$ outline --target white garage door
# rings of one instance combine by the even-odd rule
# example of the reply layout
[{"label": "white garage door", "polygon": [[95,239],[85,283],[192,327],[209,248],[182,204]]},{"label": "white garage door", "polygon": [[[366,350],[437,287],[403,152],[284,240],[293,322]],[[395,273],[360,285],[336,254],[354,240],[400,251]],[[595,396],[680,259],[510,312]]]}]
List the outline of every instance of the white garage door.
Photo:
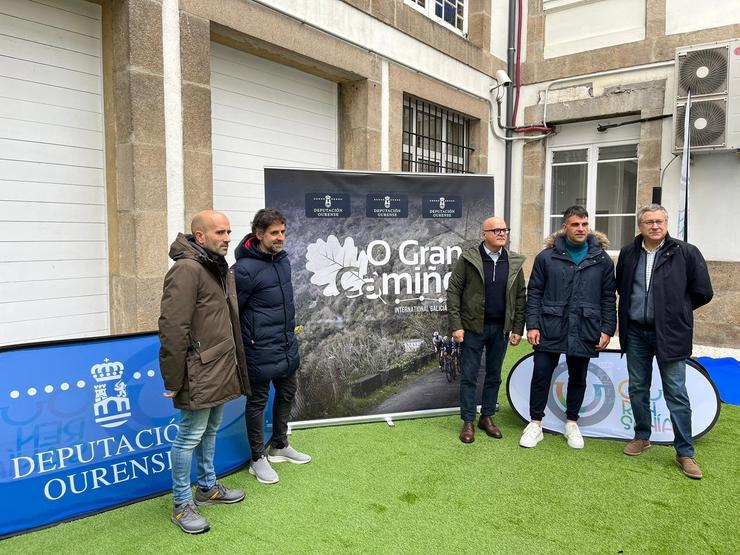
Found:
[{"label": "white garage door", "polygon": [[249,230],[254,213],[264,206],[263,168],[267,166],[302,168],[337,168],[337,134],[338,92],[336,83],[227,47],[213,43],[211,65],[214,209],[224,211],[230,217],[235,241],[241,239]]},{"label": "white garage door", "polygon": [[1,0],[0,11],[0,344],[7,344],[105,334],[109,332],[107,251],[101,63],[101,7],[81,0]]}]

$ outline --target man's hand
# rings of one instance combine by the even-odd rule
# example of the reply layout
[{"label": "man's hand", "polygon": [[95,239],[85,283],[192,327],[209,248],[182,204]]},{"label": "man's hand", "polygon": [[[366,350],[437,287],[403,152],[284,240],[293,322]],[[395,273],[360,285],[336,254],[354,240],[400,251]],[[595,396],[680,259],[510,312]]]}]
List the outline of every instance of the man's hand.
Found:
[{"label": "man's hand", "polygon": [[527,331],[527,339],[530,344],[534,346],[538,346],[540,343],[540,331],[537,329],[532,329]]},{"label": "man's hand", "polygon": [[595,347],[597,351],[600,351],[606,348],[610,341],[610,336],[602,332],[600,336],[600,340],[599,342]]},{"label": "man's hand", "polygon": [[452,332],[452,336],[454,340],[458,343],[462,343],[464,340],[464,329],[458,329],[460,330],[455,330]]},{"label": "man's hand", "polygon": [[179,392],[175,391],[165,391],[163,394],[164,397],[169,398],[174,398],[177,394]]},{"label": "man's hand", "polygon": [[510,345],[515,346],[519,344],[521,340],[522,336],[518,334],[512,333],[511,332],[509,339]]}]

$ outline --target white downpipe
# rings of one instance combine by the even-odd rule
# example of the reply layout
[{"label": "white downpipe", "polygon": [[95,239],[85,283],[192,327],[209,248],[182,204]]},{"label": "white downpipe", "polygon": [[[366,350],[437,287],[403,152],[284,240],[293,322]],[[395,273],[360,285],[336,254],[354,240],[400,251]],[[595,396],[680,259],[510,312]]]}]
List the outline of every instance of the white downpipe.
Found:
[{"label": "white downpipe", "polygon": [[162,0],[163,77],[164,87],[165,158],[166,168],[167,216],[167,232],[169,243],[174,241],[178,233],[186,231],[185,227],[183,149],[183,130],[181,84],[180,34],[179,9],[179,0]]}]

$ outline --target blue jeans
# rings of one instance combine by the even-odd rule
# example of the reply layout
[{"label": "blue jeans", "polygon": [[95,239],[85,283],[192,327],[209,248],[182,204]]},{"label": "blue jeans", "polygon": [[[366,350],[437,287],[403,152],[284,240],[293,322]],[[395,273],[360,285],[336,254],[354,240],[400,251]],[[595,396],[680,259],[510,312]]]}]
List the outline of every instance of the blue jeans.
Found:
[{"label": "blue jeans", "polygon": [[462,371],[460,386],[460,412],[462,421],[473,421],[476,413],[476,388],[482,353],[485,346],[486,353],[485,366],[485,377],[482,395],[481,417],[494,416],[501,380],[501,367],[506,352],[508,335],[503,330],[503,325],[485,325],[483,336],[466,329],[464,333],[464,340],[461,345]]},{"label": "blue jeans", "polygon": [[[651,423],[650,392],[652,373],[652,360],[656,353],[656,336],[654,328],[635,326],[630,322],[626,352],[629,380],[629,396],[635,423],[634,430],[636,439],[649,440],[651,433]],[[691,424],[691,408],[685,384],[685,360],[667,362],[658,360],[664,396],[669,410],[675,438],[674,445],[678,456],[694,457],[694,452]]]},{"label": "blue jeans", "polygon": [[223,418],[224,404],[214,407],[194,411],[186,410],[181,410],[181,416],[177,435],[171,449],[173,492],[174,504],[178,505],[192,500],[192,493],[190,487],[191,464],[194,450],[197,461],[197,485],[208,490],[216,484],[216,476],[214,466],[214,459],[217,430]]}]

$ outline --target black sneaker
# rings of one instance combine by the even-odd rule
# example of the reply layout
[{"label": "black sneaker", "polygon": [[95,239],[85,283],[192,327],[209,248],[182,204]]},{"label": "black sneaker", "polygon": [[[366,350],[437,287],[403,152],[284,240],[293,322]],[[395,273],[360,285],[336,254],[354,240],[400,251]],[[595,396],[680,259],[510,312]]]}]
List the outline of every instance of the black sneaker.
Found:
[{"label": "black sneaker", "polygon": [[173,523],[180,527],[183,532],[191,534],[197,534],[209,531],[209,525],[205,518],[200,514],[196,506],[191,500],[181,505],[174,507],[171,519]]},{"label": "black sneaker", "polygon": [[220,483],[216,483],[211,489],[204,491],[199,487],[195,487],[195,504],[199,506],[204,505],[208,505],[212,503],[221,504],[230,504],[242,501],[245,497],[245,492],[238,489],[231,489],[227,488]]}]

